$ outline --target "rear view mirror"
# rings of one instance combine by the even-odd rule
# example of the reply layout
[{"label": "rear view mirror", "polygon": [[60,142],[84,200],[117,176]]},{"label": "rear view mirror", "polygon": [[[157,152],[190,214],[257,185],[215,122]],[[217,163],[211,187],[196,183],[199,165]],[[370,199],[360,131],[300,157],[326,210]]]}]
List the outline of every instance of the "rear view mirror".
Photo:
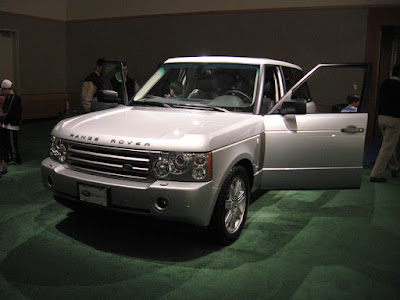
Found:
[{"label": "rear view mirror", "polygon": [[288,100],[282,103],[282,105],[280,109],[279,108],[279,112],[281,115],[294,114],[306,114],[306,100],[302,99],[296,99],[292,100]]}]

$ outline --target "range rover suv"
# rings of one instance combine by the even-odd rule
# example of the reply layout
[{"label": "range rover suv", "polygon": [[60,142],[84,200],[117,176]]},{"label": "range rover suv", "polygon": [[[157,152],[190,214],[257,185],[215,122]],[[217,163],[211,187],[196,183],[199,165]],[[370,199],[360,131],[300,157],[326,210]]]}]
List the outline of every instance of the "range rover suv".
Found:
[{"label": "range rover suv", "polygon": [[[110,105],[116,107],[96,111],[60,121],[52,130],[50,154],[42,163],[41,168],[43,182],[59,202],[74,209],[97,207],[133,214],[150,216],[160,219],[178,221],[206,227],[219,243],[230,244],[239,237],[244,226],[251,194],[253,190],[355,188],[360,187],[367,114],[362,104],[357,113],[342,113],[331,110],[331,106],[311,99],[307,82],[317,70],[337,68],[362,70],[361,85],[365,81],[367,64],[320,64],[304,76],[301,68],[294,64],[270,59],[210,56],[173,58],[166,61],[132,99],[128,99],[123,83],[120,91],[113,91],[107,83],[98,94],[97,102],[106,108]],[[104,78],[105,84],[113,75],[123,79],[120,63],[109,63],[114,67],[108,68]]]}]

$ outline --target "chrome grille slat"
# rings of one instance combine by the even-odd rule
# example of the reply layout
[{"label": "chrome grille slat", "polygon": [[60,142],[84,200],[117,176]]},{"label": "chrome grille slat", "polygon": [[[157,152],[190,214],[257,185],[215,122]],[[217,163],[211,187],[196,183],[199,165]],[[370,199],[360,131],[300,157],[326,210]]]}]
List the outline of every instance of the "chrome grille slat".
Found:
[{"label": "chrome grille slat", "polygon": [[148,162],[149,162],[149,159],[138,158],[123,156],[114,155],[110,154],[109,155],[100,153],[96,153],[88,151],[73,149],[74,148],[70,149],[71,152],[76,153],[92,155],[102,157],[113,158],[118,159],[122,159],[131,161]]},{"label": "chrome grille slat", "polygon": [[100,171],[96,170],[92,170],[87,168],[83,168],[74,166],[74,169],[77,169],[83,171],[90,171],[94,173],[97,173],[112,177],[115,177],[127,179],[135,179],[142,180],[147,178],[145,177],[135,176],[131,176],[120,174],[113,173],[109,172]]},{"label": "chrome grille slat", "polygon": [[75,169],[93,174],[99,174],[119,178],[142,180],[148,179],[149,173],[150,151],[135,150],[123,148],[103,146],[67,141],[68,154],[66,162],[71,169]]},{"label": "chrome grille slat", "polygon": [[[118,169],[123,169],[123,166],[121,165],[107,163],[92,161],[79,158],[70,158],[70,161],[77,162],[79,162],[96,165],[104,167],[106,167]],[[132,167],[132,170],[135,170],[148,172],[148,168],[142,168]]]}]

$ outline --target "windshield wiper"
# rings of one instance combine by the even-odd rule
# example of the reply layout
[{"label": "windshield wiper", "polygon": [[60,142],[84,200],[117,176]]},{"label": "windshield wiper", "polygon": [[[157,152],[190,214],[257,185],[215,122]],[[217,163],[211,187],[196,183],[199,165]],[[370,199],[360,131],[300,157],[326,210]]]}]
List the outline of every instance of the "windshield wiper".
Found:
[{"label": "windshield wiper", "polygon": [[192,104],[173,104],[172,107],[177,108],[190,108],[204,110],[211,110],[223,112],[229,112],[227,109],[215,106],[201,105],[203,104],[198,105]]},{"label": "windshield wiper", "polygon": [[154,101],[142,100],[144,101],[133,101],[129,104],[133,106],[153,106],[160,107],[171,108],[171,106],[167,104],[162,102]]}]

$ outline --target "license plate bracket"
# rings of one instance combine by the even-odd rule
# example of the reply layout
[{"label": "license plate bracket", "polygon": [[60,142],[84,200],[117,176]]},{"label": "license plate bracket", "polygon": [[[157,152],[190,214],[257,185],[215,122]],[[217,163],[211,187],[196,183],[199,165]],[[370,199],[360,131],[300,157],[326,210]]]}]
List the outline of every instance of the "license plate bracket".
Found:
[{"label": "license plate bracket", "polygon": [[108,206],[109,199],[108,194],[108,189],[103,187],[89,185],[83,184],[78,184],[79,198],[82,201],[86,202],[103,206]]}]

